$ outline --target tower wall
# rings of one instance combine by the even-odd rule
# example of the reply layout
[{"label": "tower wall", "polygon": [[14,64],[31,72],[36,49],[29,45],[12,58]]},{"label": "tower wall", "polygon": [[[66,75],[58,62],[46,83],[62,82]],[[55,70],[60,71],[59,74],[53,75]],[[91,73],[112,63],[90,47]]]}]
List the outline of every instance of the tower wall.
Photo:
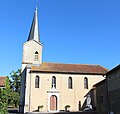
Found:
[{"label": "tower wall", "polygon": [[[23,65],[22,71],[24,69],[26,64],[31,64],[38,65],[42,63],[42,44],[39,43],[33,40],[31,40],[23,44],[23,54],[22,63],[23,64],[22,67]],[[38,52],[38,60],[35,60],[35,53]]]}]

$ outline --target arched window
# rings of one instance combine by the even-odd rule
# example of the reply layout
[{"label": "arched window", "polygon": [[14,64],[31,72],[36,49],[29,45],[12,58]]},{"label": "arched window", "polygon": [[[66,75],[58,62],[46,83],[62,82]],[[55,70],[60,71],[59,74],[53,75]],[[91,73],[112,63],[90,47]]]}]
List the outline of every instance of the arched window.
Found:
[{"label": "arched window", "polygon": [[38,61],[38,52],[36,50],[34,57],[34,61]]},{"label": "arched window", "polygon": [[56,89],[56,77],[54,75],[52,78],[52,88],[55,87]]},{"label": "arched window", "polygon": [[72,89],[72,77],[69,77],[68,80],[68,89]]},{"label": "arched window", "polygon": [[39,76],[36,76],[35,79],[35,88],[39,88],[39,80],[40,82]]},{"label": "arched window", "polygon": [[86,76],[84,79],[84,88],[87,89],[88,89],[88,78]]}]

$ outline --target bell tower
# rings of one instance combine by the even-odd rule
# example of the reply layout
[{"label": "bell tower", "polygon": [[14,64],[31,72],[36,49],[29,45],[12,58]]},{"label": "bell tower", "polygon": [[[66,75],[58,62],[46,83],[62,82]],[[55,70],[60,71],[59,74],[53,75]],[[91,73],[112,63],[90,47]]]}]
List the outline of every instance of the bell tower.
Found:
[{"label": "bell tower", "polygon": [[40,41],[39,27],[38,22],[38,10],[36,7],[35,11],[31,27],[27,42],[26,41],[23,45],[23,50],[22,65],[22,71],[26,66],[27,65],[40,65],[42,62],[42,47],[43,47],[41,42]]},{"label": "bell tower", "polygon": [[22,63],[22,67],[21,80],[20,101],[19,112],[20,112],[24,113],[22,112],[30,111],[30,100],[28,96],[30,95],[30,86],[31,88],[30,80],[31,76],[30,74],[31,66],[33,66],[37,65],[37,66],[41,65],[42,61],[42,48],[43,46],[41,42],[40,43],[40,38],[38,19],[38,10],[36,7],[34,14],[33,21],[32,19],[32,24],[30,29],[30,33],[29,34],[28,39],[23,45],[23,50]]}]

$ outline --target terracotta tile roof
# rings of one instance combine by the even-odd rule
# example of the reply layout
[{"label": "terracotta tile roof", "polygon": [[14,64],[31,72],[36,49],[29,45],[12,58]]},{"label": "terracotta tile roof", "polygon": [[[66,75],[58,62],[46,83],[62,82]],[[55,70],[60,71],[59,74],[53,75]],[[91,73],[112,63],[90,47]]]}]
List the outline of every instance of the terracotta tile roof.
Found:
[{"label": "terracotta tile roof", "polygon": [[33,72],[37,71],[38,72],[50,72],[54,73],[52,72],[57,73],[71,73],[86,74],[102,74],[102,75],[108,72],[108,70],[104,68],[99,65],[91,65],[77,64],[68,64],[54,63],[44,63],[46,62],[43,63],[39,66],[32,66],[31,71]]},{"label": "terracotta tile roof", "polygon": [[5,81],[6,77],[2,76],[0,76],[0,87],[6,86],[5,85]]}]

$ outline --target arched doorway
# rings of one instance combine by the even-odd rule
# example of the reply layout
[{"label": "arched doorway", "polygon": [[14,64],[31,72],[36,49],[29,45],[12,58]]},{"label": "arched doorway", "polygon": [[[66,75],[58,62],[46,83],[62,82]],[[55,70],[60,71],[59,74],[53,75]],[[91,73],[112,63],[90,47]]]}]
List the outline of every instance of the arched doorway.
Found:
[{"label": "arched doorway", "polygon": [[57,97],[54,95],[53,94],[50,98],[50,110],[52,111],[56,111],[57,109]]}]

